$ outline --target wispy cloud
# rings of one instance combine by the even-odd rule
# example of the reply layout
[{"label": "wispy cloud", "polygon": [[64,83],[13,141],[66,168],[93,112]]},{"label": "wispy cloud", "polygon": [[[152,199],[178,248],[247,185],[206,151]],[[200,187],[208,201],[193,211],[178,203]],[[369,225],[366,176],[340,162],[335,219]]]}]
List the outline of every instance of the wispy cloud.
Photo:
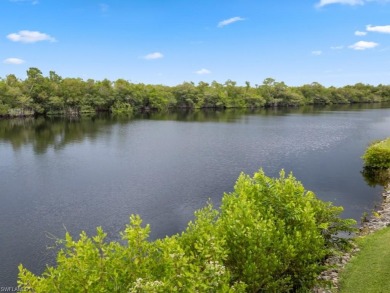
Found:
[{"label": "wispy cloud", "polygon": [[367,35],[367,32],[361,31],[355,31],[354,35],[355,34],[357,36],[363,36]]},{"label": "wispy cloud", "polygon": [[366,28],[367,31],[374,32],[390,34],[390,25],[378,26],[367,25]]},{"label": "wispy cloud", "polygon": [[211,71],[207,69],[203,68],[195,72],[196,74],[200,75],[204,75],[211,74]]},{"label": "wispy cloud", "polygon": [[19,3],[24,3],[22,2],[27,3],[32,3],[30,4],[35,5],[39,4],[39,1],[37,0],[9,0],[10,2]]},{"label": "wispy cloud", "polygon": [[158,52],[155,52],[148,54],[142,57],[143,59],[150,60],[160,59],[164,57],[164,55],[162,53]]},{"label": "wispy cloud", "polygon": [[339,4],[354,5],[363,5],[364,3],[364,1],[362,0],[320,0],[320,2],[315,6],[320,7],[321,7],[332,4]]},{"label": "wispy cloud", "polygon": [[15,42],[29,43],[33,43],[41,41],[47,41],[54,42],[57,40],[56,39],[47,34],[36,31],[23,30],[16,33],[12,33],[8,35],[7,36],[8,39]]},{"label": "wispy cloud", "polygon": [[25,60],[18,58],[8,58],[4,60],[3,59],[3,63],[8,64],[19,65],[25,63]]},{"label": "wispy cloud", "polygon": [[335,50],[340,50],[344,48],[344,46],[340,45],[338,46],[331,46],[330,49]]},{"label": "wispy cloud", "polygon": [[356,50],[362,50],[371,49],[376,47],[380,44],[373,42],[363,41],[359,41],[354,44],[349,46],[349,48]]},{"label": "wispy cloud", "polygon": [[319,56],[322,55],[323,52],[320,50],[314,50],[316,51],[312,51],[311,54],[315,56]]},{"label": "wispy cloud", "polygon": [[219,28],[222,28],[223,27],[239,21],[244,21],[245,19],[241,17],[236,16],[238,17],[233,17],[219,22],[218,25]]},{"label": "wispy cloud", "polygon": [[316,4],[316,7],[321,7],[332,4],[342,4],[354,6],[355,5],[363,5],[368,2],[378,2],[383,4],[384,3],[390,2],[390,0],[320,0],[320,2]]}]

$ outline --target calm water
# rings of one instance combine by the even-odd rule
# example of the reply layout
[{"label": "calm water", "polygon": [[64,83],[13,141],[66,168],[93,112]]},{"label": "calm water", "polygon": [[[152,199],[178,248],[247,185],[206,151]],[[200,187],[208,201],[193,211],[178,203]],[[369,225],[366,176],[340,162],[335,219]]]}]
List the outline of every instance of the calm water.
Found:
[{"label": "calm water", "polygon": [[137,213],[152,227],[152,239],[180,232],[193,217],[193,212],[204,205],[209,197],[218,206],[223,192],[230,192],[241,171],[251,174],[262,167],[269,176],[276,176],[281,168],[291,172],[319,197],[345,207],[344,216],[359,219],[364,211],[371,211],[380,201],[381,186],[369,187],[362,175],[362,162],[360,157],[371,140],[390,136],[390,108],[354,108],[349,107],[316,109],[308,108],[251,112],[235,111],[158,114],[130,119],[98,118],[84,118],[80,120],[50,119],[0,121],[0,286],[15,286],[18,264],[22,263],[35,273],[41,273],[46,263],[53,263],[54,251],[46,248],[54,243],[48,234],[63,237],[66,230],[77,236],[82,229],[91,235],[97,226],[102,226],[109,234],[110,239],[118,239],[118,232],[124,228],[130,214]]}]

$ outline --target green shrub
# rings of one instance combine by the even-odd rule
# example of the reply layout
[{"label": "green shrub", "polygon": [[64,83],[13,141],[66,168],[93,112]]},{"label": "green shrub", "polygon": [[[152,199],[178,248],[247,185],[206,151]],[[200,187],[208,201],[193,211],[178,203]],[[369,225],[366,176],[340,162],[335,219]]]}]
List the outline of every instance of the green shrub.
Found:
[{"label": "green shrub", "polygon": [[8,105],[4,104],[1,102],[0,103],[0,116],[6,116],[8,115],[9,107]]},{"label": "green shrub", "polygon": [[346,240],[337,236],[340,231],[352,232],[355,222],[351,220],[342,220],[339,216],[343,209],[317,199],[313,193],[304,189],[303,185],[290,174],[287,178],[282,170],[278,179],[269,178],[261,170],[252,177],[242,174],[238,179],[233,192],[224,195],[221,208],[221,216],[218,223],[227,243],[226,247],[228,254],[226,265],[232,272],[233,280],[246,283],[251,292],[265,291],[270,292],[285,292],[291,289],[304,288],[309,288],[314,284],[316,277],[323,268],[321,261],[334,250],[339,250]]},{"label": "green shrub", "polygon": [[142,221],[139,216],[130,216],[130,223],[122,233],[123,243],[105,241],[106,234],[98,227],[96,236],[90,238],[83,232],[77,242],[67,233],[65,239],[58,242],[63,246],[57,255],[57,267],[48,267],[42,276],[35,276],[20,264],[18,285],[28,292],[287,292],[309,288],[316,282],[316,278],[324,267],[322,264],[325,257],[341,249],[347,240],[342,240],[337,234],[342,231],[351,232],[354,220],[342,220],[339,215],[343,209],[321,201],[311,192],[305,190],[301,183],[290,174],[287,178],[282,170],[279,178],[269,178],[260,170],[252,178],[242,173],[238,179],[233,192],[224,195],[219,211],[210,204],[195,213],[195,220],[189,223],[187,229],[183,233],[151,242],[147,240],[150,232],[149,224],[142,228]]},{"label": "green shrub", "polygon": [[124,102],[120,102],[118,101],[114,103],[111,108],[111,112],[114,114],[120,114],[118,115],[124,114],[128,115],[133,113],[133,108],[131,105],[131,104]]},{"label": "green shrub", "polygon": [[377,142],[372,143],[366,150],[362,158],[364,161],[365,167],[372,168],[390,168],[390,138],[385,140]]}]

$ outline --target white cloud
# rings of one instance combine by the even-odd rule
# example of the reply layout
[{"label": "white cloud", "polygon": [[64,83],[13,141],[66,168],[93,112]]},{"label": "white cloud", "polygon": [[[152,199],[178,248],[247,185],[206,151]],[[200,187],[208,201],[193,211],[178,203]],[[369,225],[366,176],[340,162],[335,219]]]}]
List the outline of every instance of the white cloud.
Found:
[{"label": "white cloud", "polygon": [[10,0],[10,2],[21,2],[32,3],[30,4],[35,5],[39,4],[39,1],[35,0]]},{"label": "white cloud", "polygon": [[25,60],[17,58],[8,58],[4,60],[3,59],[3,63],[8,64],[19,65],[25,63]]},{"label": "white cloud", "polygon": [[367,25],[366,28],[367,31],[374,32],[385,33],[390,34],[390,25],[381,26],[377,26]]},{"label": "white cloud", "polygon": [[238,17],[234,17],[232,18],[231,18],[221,21],[218,23],[218,27],[221,28],[225,26],[236,22],[245,20],[244,18]]},{"label": "white cloud", "polygon": [[344,48],[344,46],[340,45],[338,46],[331,46],[330,48],[333,50],[340,50]]},{"label": "white cloud", "polygon": [[356,50],[362,50],[371,49],[376,47],[380,44],[374,42],[360,41],[354,44],[349,46],[349,48]]},{"label": "white cloud", "polygon": [[54,38],[47,34],[39,32],[40,31],[33,31],[23,30],[16,33],[12,33],[8,35],[7,36],[8,39],[15,42],[29,43],[33,43],[41,41],[45,41],[56,42],[55,38]]},{"label": "white cloud", "polygon": [[359,31],[355,31],[354,35],[355,34],[357,36],[363,36],[367,35],[367,32]]},{"label": "white cloud", "polygon": [[153,52],[155,53],[151,53],[144,56],[143,59],[150,60],[160,59],[164,57],[164,55],[162,53],[158,52]]},{"label": "white cloud", "polygon": [[362,0],[320,0],[320,2],[315,6],[320,7],[321,7],[332,4],[339,4],[354,5],[363,5],[364,3],[364,1]]},{"label": "white cloud", "polygon": [[353,6],[356,5],[363,5],[368,2],[378,2],[383,4],[389,2],[390,2],[390,0],[320,0],[320,2],[315,5],[318,7],[322,7],[331,4],[344,4]]},{"label": "white cloud", "polygon": [[201,75],[211,74],[211,71],[207,69],[203,68],[199,70],[194,73]]},{"label": "white cloud", "polygon": [[317,56],[321,55],[322,53],[322,51],[320,50],[315,50],[317,51],[312,51],[311,54]]}]

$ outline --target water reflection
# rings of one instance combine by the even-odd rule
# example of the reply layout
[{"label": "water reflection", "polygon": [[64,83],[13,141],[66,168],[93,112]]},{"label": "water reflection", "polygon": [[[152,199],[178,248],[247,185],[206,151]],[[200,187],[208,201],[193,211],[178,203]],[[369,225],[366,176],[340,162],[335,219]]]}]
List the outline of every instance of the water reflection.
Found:
[{"label": "water reflection", "polygon": [[361,172],[362,175],[366,183],[370,186],[374,187],[378,185],[384,187],[389,185],[390,183],[390,171],[389,169],[369,168],[364,168]]},{"label": "water reflection", "polygon": [[121,116],[99,115],[83,117],[46,117],[4,120],[0,120],[0,142],[11,143],[13,150],[19,150],[25,145],[31,145],[36,154],[43,154],[49,149],[59,150],[63,148],[68,144],[78,142],[82,142],[87,139],[93,141],[99,137],[99,133],[107,129],[116,124],[120,124],[124,125],[138,119],[190,122],[235,122],[240,116],[260,115],[264,117],[271,116],[281,116],[293,114],[300,114],[323,115],[329,111],[354,111],[372,109],[388,108],[390,104],[355,104],[353,105],[334,105],[293,107],[289,108],[247,109],[236,109],[216,110],[212,109],[200,110],[177,110],[173,111],[140,113],[132,116]]},{"label": "water reflection", "polygon": [[231,191],[240,172],[251,174],[261,168],[270,176],[277,176],[280,170],[292,171],[307,189],[314,191],[320,198],[345,207],[345,216],[359,219],[364,211],[370,211],[380,198],[381,189],[368,186],[361,175],[362,161],[360,157],[370,141],[388,136],[390,123],[390,109],[379,110],[384,105],[364,105],[290,108],[280,109],[208,111],[185,111],[140,114],[132,117],[108,116],[83,117],[78,119],[50,118],[0,120],[0,226],[2,245],[0,252],[0,280],[16,285],[17,266],[21,262],[37,274],[55,257],[47,255],[46,244],[52,245],[45,237],[45,231],[63,238],[65,226],[72,235],[78,235],[82,229],[92,235],[97,226],[103,226],[110,236],[114,238],[127,222],[130,214],[139,214],[152,228],[152,239],[181,232],[193,217],[193,212],[204,206],[209,197],[217,207],[223,193]]},{"label": "water reflection", "polygon": [[219,109],[206,109],[184,110],[175,110],[159,112],[153,112],[141,113],[135,116],[137,118],[157,120],[164,120],[208,122],[212,121],[215,122],[229,122],[235,119],[239,116],[243,115],[280,116],[292,114],[305,114],[320,115],[330,111],[354,111],[386,108],[390,107],[390,103],[372,103],[368,104],[353,104],[331,105],[306,105],[301,107],[271,108],[249,109],[227,109],[223,110]]},{"label": "water reflection", "polygon": [[116,123],[129,123],[129,118],[125,117],[124,118],[118,117],[102,116],[96,117],[94,117],[68,118],[64,117],[48,118],[40,117],[36,119],[32,118],[22,119],[0,120],[0,142],[2,141],[11,144],[14,150],[19,150],[25,145],[31,145],[36,154],[42,154],[51,148],[55,150],[63,149],[66,145],[77,142],[82,142],[87,139],[92,141],[96,140],[100,132]]}]

